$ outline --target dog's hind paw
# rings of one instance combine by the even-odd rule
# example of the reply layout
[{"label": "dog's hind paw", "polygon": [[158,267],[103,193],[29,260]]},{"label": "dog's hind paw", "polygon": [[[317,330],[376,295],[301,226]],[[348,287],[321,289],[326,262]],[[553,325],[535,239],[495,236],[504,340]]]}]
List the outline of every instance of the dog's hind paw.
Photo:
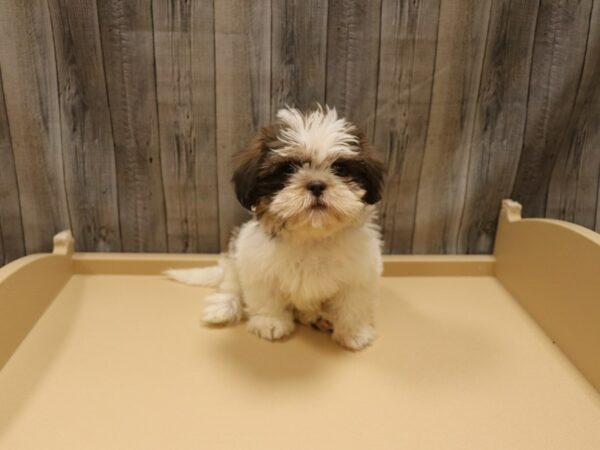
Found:
[{"label": "dog's hind paw", "polygon": [[372,325],[365,325],[354,330],[343,332],[334,331],[332,338],[341,345],[351,350],[360,350],[365,348],[371,344],[376,338],[377,334]]},{"label": "dog's hind paw", "polygon": [[237,295],[230,293],[222,293],[218,292],[210,295],[206,298],[204,308],[202,312],[201,320],[204,324],[211,325],[224,325],[238,322],[242,318],[243,312],[241,303]]},{"label": "dog's hind paw", "polygon": [[248,330],[260,337],[269,340],[276,340],[287,336],[294,331],[295,325],[292,319],[257,315],[249,318],[247,326]]}]

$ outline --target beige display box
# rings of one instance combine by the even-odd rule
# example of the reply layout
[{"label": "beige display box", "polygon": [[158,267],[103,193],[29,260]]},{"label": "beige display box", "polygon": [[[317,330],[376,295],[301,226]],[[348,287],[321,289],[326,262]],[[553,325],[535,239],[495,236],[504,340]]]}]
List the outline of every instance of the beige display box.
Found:
[{"label": "beige display box", "polygon": [[159,275],[163,269],[214,264],[215,256],[148,255],[73,253],[73,240],[68,232],[56,235],[54,253],[23,257],[0,270],[0,450],[224,449],[555,449],[600,450],[600,265],[600,235],[572,224],[552,220],[520,219],[520,205],[506,200],[502,208],[494,256],[387,256],[377,323],[380,337],[372,348],[354,354],[335,345],[326,334],[301,327],[285,342],[270,343],[248,334],[242,325],[223,329],[201,328],[198,319],[202,298],[211,290],[176,284]]}]

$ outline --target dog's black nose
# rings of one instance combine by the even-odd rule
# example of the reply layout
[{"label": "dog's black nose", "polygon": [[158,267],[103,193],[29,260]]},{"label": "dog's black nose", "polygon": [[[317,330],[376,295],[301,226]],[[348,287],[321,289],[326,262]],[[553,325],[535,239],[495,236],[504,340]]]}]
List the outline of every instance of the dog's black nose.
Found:
[{"label": "dog's black nose", "polygon": [[308,190],[310,190],[315,197],[320,197],[325,189],[326,189],[326,185],[325,183],[321,181],[314,180],[309,182],[308,182],[306,186]]}]

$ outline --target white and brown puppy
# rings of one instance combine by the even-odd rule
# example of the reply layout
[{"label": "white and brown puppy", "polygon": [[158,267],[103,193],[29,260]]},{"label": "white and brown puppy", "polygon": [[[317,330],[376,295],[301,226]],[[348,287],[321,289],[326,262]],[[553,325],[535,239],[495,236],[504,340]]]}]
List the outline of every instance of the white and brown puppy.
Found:
[{"label": "white and brown puppy", "polygon": [[237,322],[246,313],[248,329],[259,336],[271,340],[289,335],[294,329],[296,319],[303,323],[330,323],[333,327],[333,339],[348,348],[358,350],[370,344],[376,336],[373,324],[375,302],[378,296],[378,283],[382,268],[380,237],[374,204],[381,198],[383,171],[381,164],[375,160],[372,150],[355,126],[337,115],[335,109],[319,109],[305,114],[289,107],[278,111],[276,123],[260,132],[250,147],[237,155],[233,180],[237,197],[242,205],[253,212],[254,218],[243,225],[232,239],[229,253],[222,256],[219,267],[200,269],[167,271],[169,277],[186,283],[218,286],[218,292],[208,296],[202,320],[211,324]]}]

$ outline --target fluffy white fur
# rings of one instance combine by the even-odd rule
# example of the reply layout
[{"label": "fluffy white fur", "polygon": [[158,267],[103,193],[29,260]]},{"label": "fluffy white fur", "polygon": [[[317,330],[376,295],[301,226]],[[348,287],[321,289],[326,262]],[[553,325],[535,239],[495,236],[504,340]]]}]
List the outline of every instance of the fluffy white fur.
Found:
[{"label": "fluffy white fur", "polygon": [[[334,109],[318,110],[306,115],[289,108],[278,112],[280,145],[275,151],[305,161],[289,178],[284,187],[261,206],[266,215],[259,215],[243,225],[231,245],[229,253],[221,257],[219,267],[170,271],[165,274],[176,280],[190,284],[218,285],[218,291],[207,298],[202,320],[210,324],[224,324],[238,322],[244,314],[248,317],[247,328],[264,339],[280,339],[293,332],[296,320],[306,324],[325,320],[333,325],[333,340],[354,351],[368,346],[376,337],[373,321],[375,301],[378,297],[378,282],[382,269],[379,229],[375,224],[376,208],[362,200],[365,190],[347,177],[336,176],[331,165],[341,154],[351,158],[359,154],[359,141],[351,124],[338,117]],[[307,183],[315,179],[327,184],[327,188],[317,200],[307,188]],[[273,223],[280,224],[274,237]]]},{"label": "fluffy white fur", "polygon": [[295,108],[286,108],[278,111],[277,118],[286,126],[279,135],[280,141],[286,145],[278,151],[284,154],[294,154],[310,157],[313,163],[318,163],[335,157],[341,154],[351,154],[358,151],[358,139],[352,132],[356,130],[354,126],[343,118],[339,118],[335,108],[319,108],[305,115]]}]

